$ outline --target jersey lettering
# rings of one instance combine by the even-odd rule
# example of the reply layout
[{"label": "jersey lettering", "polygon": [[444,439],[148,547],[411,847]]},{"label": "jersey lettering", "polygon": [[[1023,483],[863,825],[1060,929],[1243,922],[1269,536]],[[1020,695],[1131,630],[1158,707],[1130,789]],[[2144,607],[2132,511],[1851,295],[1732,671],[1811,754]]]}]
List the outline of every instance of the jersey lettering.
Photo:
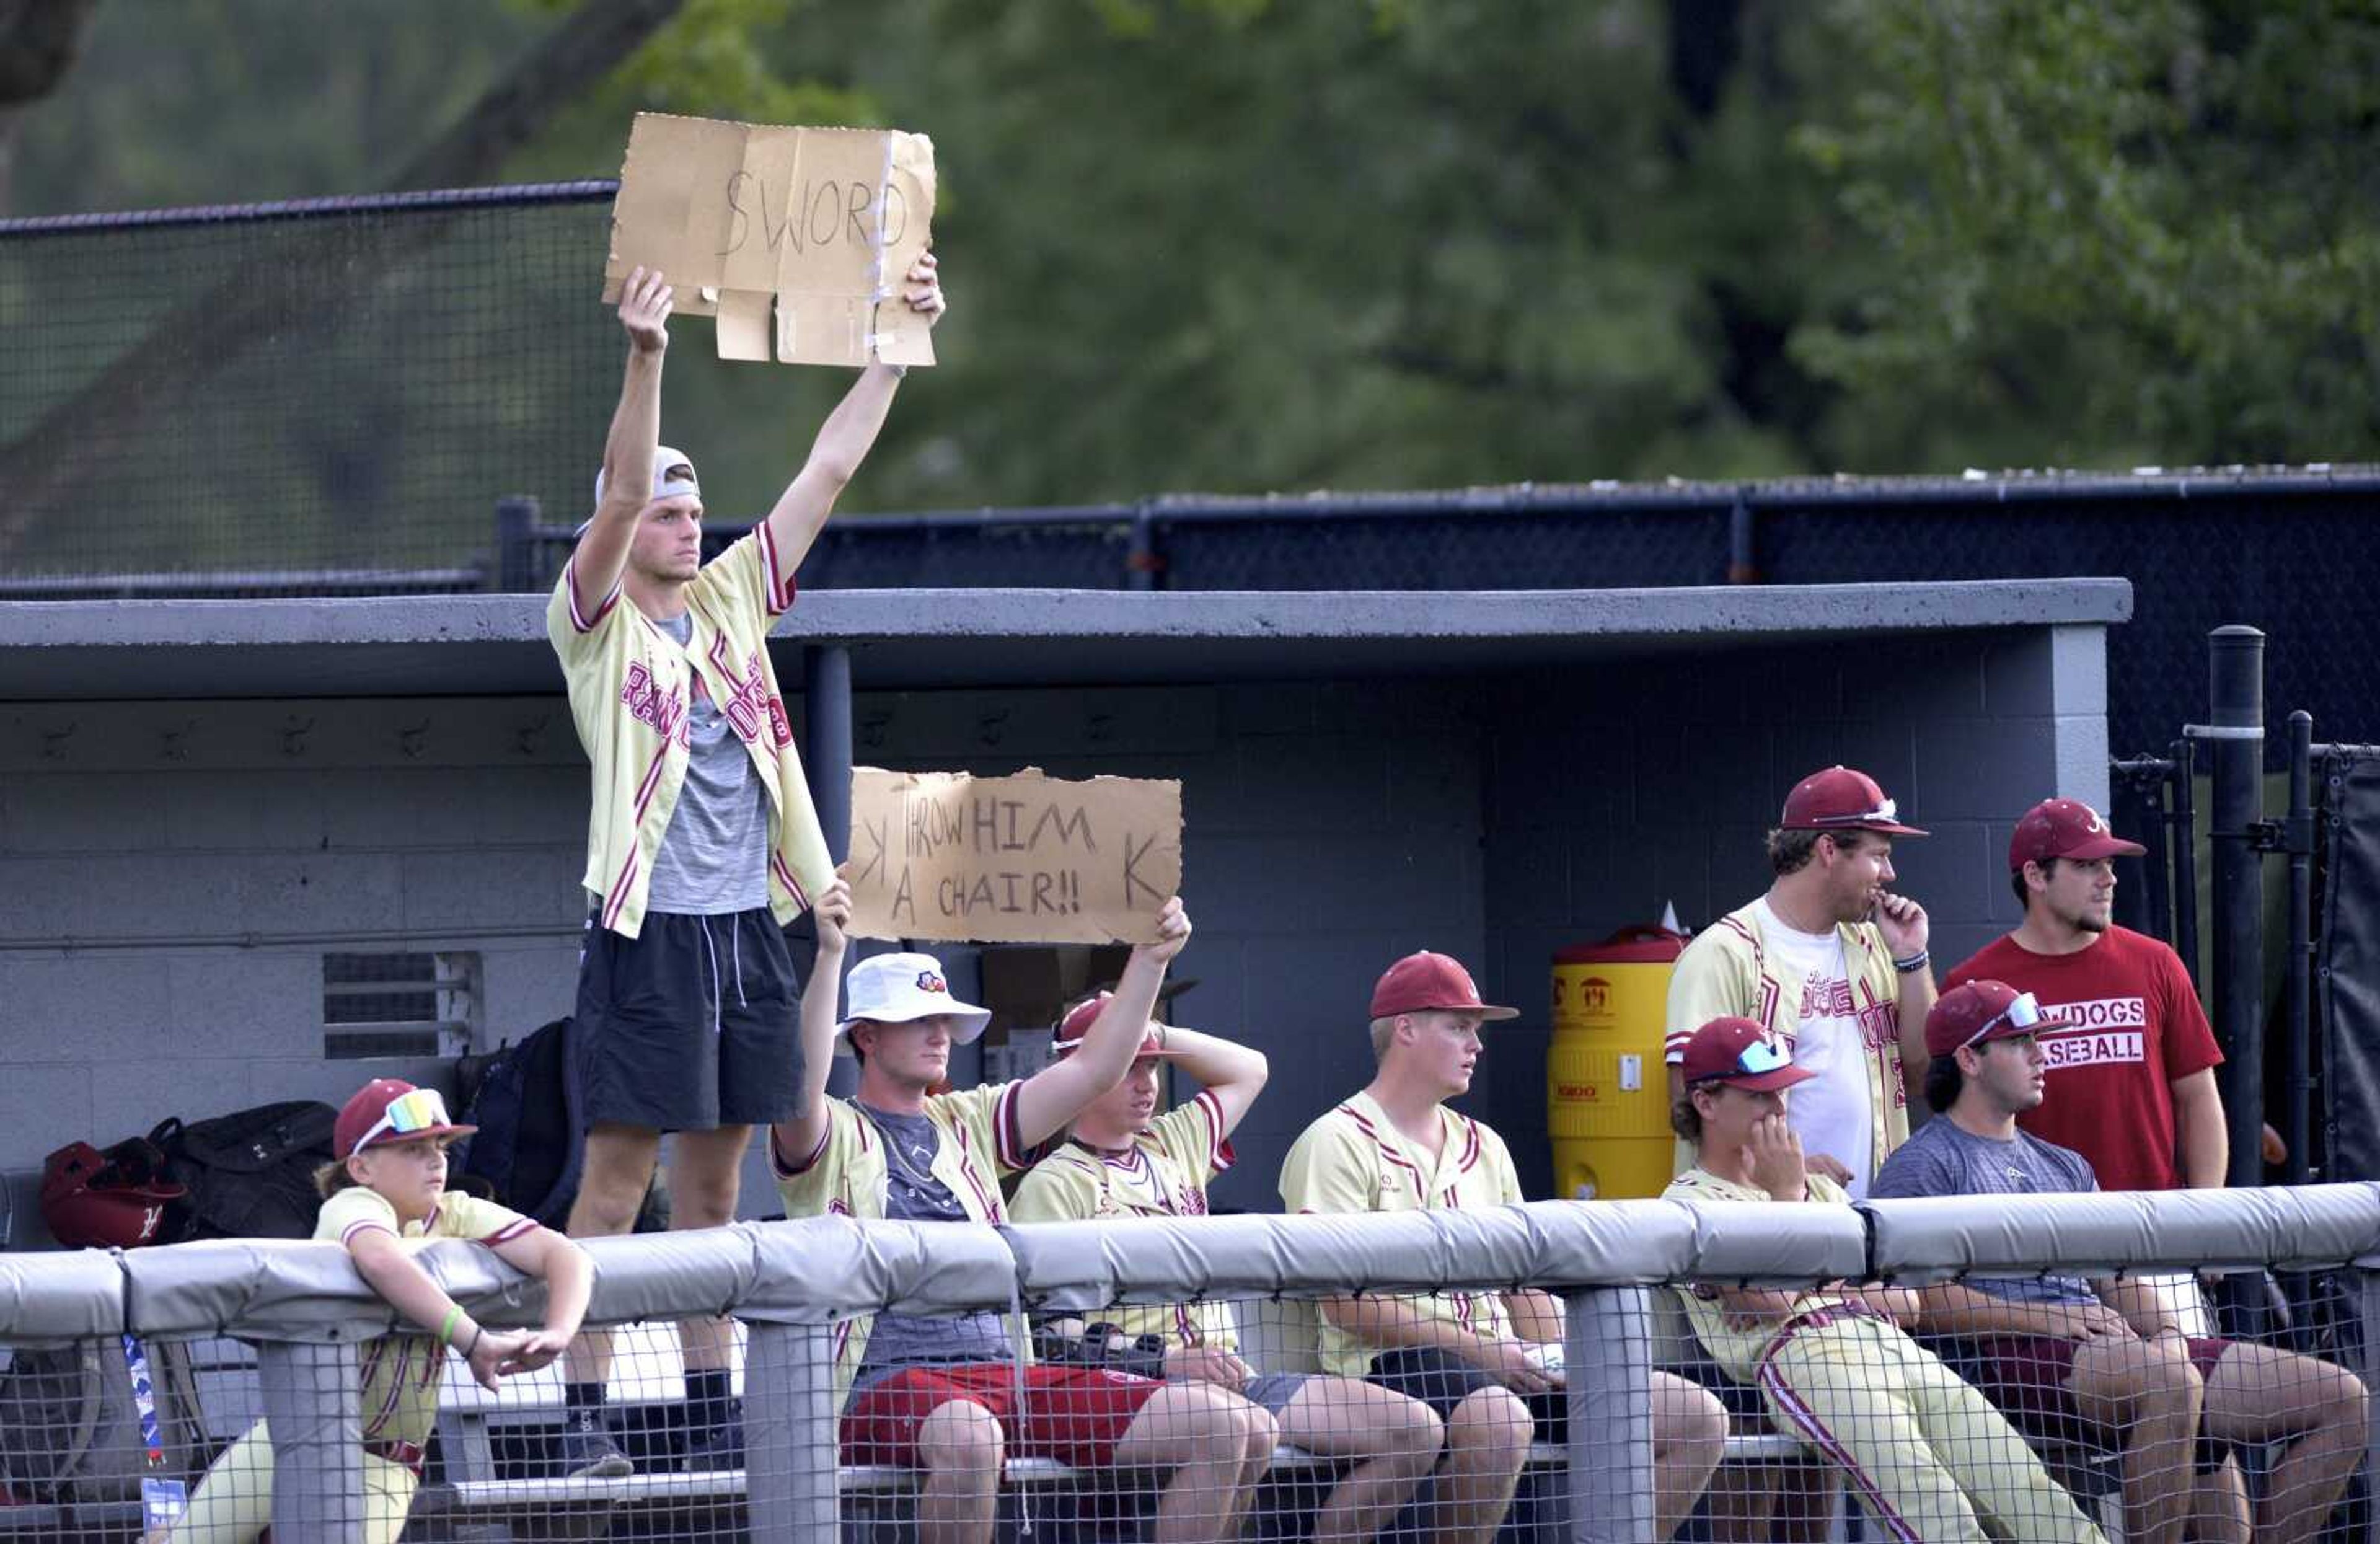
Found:
[{"label": "jersey lettering", "polygon": [[2146,1001],[2138,995],[2082,1001],[2058,1004],[2044,1003],[2056,1016],[2076,1028],[2143,1027],[2149,1023]]}]

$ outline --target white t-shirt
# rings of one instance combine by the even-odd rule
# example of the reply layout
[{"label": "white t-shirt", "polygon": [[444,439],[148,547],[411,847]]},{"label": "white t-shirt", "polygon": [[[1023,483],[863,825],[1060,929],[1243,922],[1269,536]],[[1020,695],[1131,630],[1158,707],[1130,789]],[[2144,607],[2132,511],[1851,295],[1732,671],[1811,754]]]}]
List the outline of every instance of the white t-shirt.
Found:
[{"label": "white t-shirt", "polygon": [[[1796,1023],[1793,1064],[1815,1076],[1791,1088],[1788,1100],[1788,1120],[1807,1150],[1835,1157],[1852,1172],[1846,1188],[1852,1198],[1865,1198],[1874,1163],[1867,1052],[1856,1015],[1850,977],[1839,932],[1812,934],[1794,930],[1780,919],[1764,898],[1756,902],[1765,945],[1778,979],[1786,984],[1787,1001],[1780,1005],[1779,1021]],[[1793,1002],[1794,982],[1800,982],[1800,1003]]]}]

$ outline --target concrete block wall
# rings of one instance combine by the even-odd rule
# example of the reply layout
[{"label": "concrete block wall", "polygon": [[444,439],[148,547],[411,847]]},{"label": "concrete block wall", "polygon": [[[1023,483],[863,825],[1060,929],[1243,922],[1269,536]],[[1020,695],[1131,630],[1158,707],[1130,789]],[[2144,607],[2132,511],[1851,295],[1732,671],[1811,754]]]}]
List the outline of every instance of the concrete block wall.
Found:
[{"label": "concrete block wall", "polygon": [[1792,784],[1838,761],[1870,772],[1928,837],[1895,843],[1896,884],[1928,908],[1937,971],[1946,970],[2013,925],[2020,913],[2006,884],[2005,849],[2017,816],[2052,794],[2107,805],[2104,631],[2095,627],[2061,627],[1684,655],[1505,682],[1486,719],[1488,967],[1483,988],[1523,1010],[1489,1055],[1507,1054],[1528,1070],[1497,1065],[1481,1112],[1507,1135],[1530,1195],[1545,1195],[1552,1183],[1541,1070],[1549,1030],[1550,955],[1563,945],[1598,940],[1626,923],[1658,921],[1666,903],[1694,930],[1764,892],[1770,878],[1763,844]]},{"label": "concrete block wall", "polygon": [[[1543,1088],[1548,958],[1554,948],[1658,916],[1668,899],[1695,926],[1765,885],[1760,837],[1792,779],[1840,759],[1870,769],[1935,837],[1900,847],[1903,884],[1935,914],[1937,958],[1956,960],[2010,920],[1999,856],[2016,813],[2052,789],[2105,802],[2104,653],[2095,626],[1677,655],[1517,676],[1072,689],[860,693],[854,705],[857,760],[891,767],[1177,777],[1185,784],[1185,884],[1198,932],[1177,974],[1196,980],[1178,1016],[1257,1044],[1273,1059],[1272,1087],[1239,1133],[1240,1165],[1213,1187],[1218,1206],[1272,1209],[1280,1158],[1305,1122],[1370,1077],[1364,1017],[1371,982],[1390,959],[1422,946],[1457,954],[1524,1017],[1497,1031],[1470,1107],[1505,1133],[1533,1196],[1549,1185]],[[12,705],[0,712],[0,1170],[23,1173],[63,1141],[117,1139],[170,1114],[202,1115],[282,1097],[343,1098],[367,1073],[434,1076],[437,1067],[322,1060],[320,955],[325,948],[478,948],[486,966],[485,1040],[524,1033],[571,1008],[577,948],[587,774],[560,695],[519,698]],[[747,1169],[746,1213],[765,1216],[777,1202],[758,1147]],[[944,949],[955,991],[975,991],[974,951]],[[33,1238],[20,1183],[15,1239]]]},{"label": "concrete block wall", "polygon": [[[567,1012],[575,973],[586,797],[584,763],[559,698],[24,704],[0,711],[0,1169],[24,1173],[68,1140],[116,1141],[172,1114],[195,1119],[282,1098],[344,1099],[367,1076],[443,1077],[436,1062],[328,1062],[322,1057],[322,954],[476,948],[483,958],[483,1027],[492,1043]],[[41,1238],[33,1207],[20,1195],[13,1230],[18,1243]]]}]

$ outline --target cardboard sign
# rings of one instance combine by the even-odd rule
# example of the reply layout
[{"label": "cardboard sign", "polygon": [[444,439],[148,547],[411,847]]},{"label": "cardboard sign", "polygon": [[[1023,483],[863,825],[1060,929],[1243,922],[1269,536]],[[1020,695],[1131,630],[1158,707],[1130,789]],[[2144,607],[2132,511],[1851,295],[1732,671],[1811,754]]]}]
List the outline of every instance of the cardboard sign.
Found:
[{"label": "cardboard sign", "polygon": [[764,126],[641,113],[635,119],[616,195],[603,298],[616,304],[626,274],[637,266],[661,271],[674,288],[674,314],[715,315],[718,354],[726,359],[858,366],[875,360],[909,365],[933,364],[929,322],[903,300],[906,272],[928,245],[936,190],[932,142],[923,135],[889,131]]},{"label": "cardboard sign", "polygon": [[877,939],[1066,942],[1154,942],[1157,911],[1179,888],[1182,862],[1181,784],[1105,776],[1080,782],[1049,778],[1036,768],[1008,777],[978,778],[965,773],[903,772],[863,767],[854,769],[850,861],[855,934]]}]

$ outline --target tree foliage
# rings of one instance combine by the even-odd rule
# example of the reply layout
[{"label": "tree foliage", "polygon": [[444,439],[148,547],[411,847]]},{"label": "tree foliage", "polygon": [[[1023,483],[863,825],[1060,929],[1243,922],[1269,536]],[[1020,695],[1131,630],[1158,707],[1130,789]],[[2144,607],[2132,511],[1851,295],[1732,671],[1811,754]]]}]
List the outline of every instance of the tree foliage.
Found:
[{"label": "tree foliage", "polygon": [[[2380,21],[2366,0],[689,0],[601,83],[545,113],[503,170],[516,179],[611,175],[638,108],[775,121],[898,125],[934,136],[942,180],[936,227],[955,303],[938,374],[907,391],[862,494],[876,508],[1082,501],[1173,490],[1251,491],[2057,465],[2370,458],[2376,434]],[[103,6],[77,76],[26,120],[18,211],[356,191],[383,185],[524,61],[568,45],[588,0],[343,5],[334,28],[296,0],[195,0],[179,7]],[[709,361],[706,322],[672,357],[671,403],[733,508],[764,503],[840,377]]]}]

